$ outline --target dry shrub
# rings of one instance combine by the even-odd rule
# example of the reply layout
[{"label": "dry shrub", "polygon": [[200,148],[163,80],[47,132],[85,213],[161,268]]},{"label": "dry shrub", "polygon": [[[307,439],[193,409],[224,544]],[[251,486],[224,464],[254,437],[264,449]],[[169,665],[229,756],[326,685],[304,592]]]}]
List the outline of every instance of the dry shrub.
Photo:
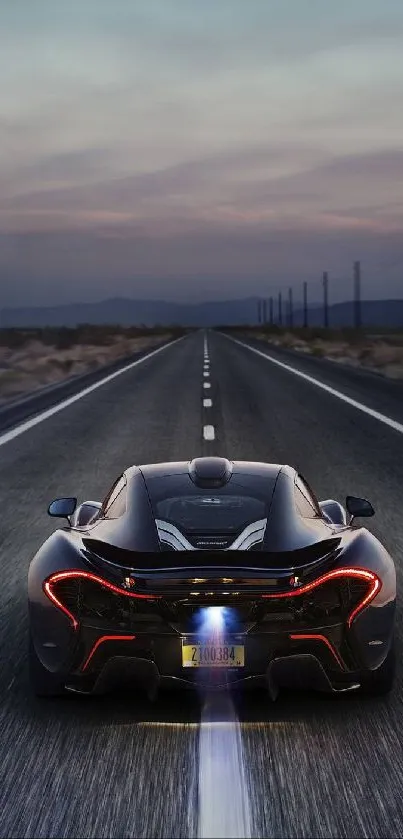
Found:
[{"label": "dry shrub", "polygon": [[371,347],[369,348],[366,360],[374,366],[378,367],[383,367],[391,365],[403,365],[403,346],[394,346],[386,344],[382,342],[383,343],[376,343]]},{"label": "dry shrub", "polygon": [[[330,330],[312,329],[308,330],[298,329],[294,331],[268,332],[261,334],[269,343],[307,353],[317,357],[324,357],[356,367],[360,366],[375,370],[390,378],[403,379],[403,345],[399,335],[395,342],[390,335],[383,339],[366,335],[356,330]],[[258,337],[255,331],[254,336]]]},{"label": "dry shrub", "polygon": [[99,368],[130,356],[140,350],[145,349],[161,342],[162,337],[169,338],[174,330],[163,335],[157,332],[132,338],[129,333],[120,333],[107,343],[104,334],[100,333],[100,340],[93,344],[83,344],[66,342],[63,348],[31,338],[23,345],[19,344],[14,348],[3,348],[0,358],[0,402],[35,390],[41,387],[61,381],[67,377],[79,375]]},{"label": "dry shrub", "polygon": [[30,388],[31,378],[29,375],[19,371],[10,370],[0,372],[0,398],[5,397],[15,396],[26,391]]},{"label": "dry shrub", "polygon": [[345,357],[349,350],[348,344],[341,342],[328,343],[322,342],[321,345],[325,351],[327,356],[336,359],[340,358]]},{"label": "dry shrub", "polygon": [[281,336],[280,343],[287,348],[293,348],[297,349],[301,347],[306,345],[306,341],[305,341],[297,335],[290,332],[286,332]]}]

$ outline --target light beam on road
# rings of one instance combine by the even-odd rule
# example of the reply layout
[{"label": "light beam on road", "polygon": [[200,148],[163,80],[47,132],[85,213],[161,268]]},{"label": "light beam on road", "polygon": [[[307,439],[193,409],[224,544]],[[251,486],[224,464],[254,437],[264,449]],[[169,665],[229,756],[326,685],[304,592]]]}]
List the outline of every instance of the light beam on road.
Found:
[{"label": "light beam on road", "polygon": [[[206,695],[204,699],[199,737],[198,790],[199,794],[198,817],[198,839],[249,839],[252,835],[252,822],[241,734],[241,728],[230,694],[213,692]],[[231,622],[231,608],[217,606],[202,609],[200,617],[201,621],[199,631],[202,638],[214,639],[215,643],[223,641],[227,624]],[[219,721],[225,722],[225,725],[215,725]]]},{"label": "light beam on road", "polygon": [[[198,817],[198,839],[249,839],[252,835],[252,822],[241,734],[241,727],[230,696],[221,697],[215,694],[206,700],[203,708],[199,740],[199,760],[198,783],[199,796]],[[225,726],[214,725],[217,715],[225,719]]]}]

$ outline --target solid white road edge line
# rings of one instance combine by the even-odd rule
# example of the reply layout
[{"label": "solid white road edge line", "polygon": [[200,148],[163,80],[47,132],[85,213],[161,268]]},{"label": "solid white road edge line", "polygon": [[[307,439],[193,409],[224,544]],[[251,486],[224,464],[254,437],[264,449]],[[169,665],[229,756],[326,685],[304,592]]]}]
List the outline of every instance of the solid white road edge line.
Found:
[{"label": "solid white road edge line", "polygon": [[215,430],[213,425],[205,425],[203,429],[203,435],[204,439],[210,441],[215,439]]},{"label": "solid white road edge line", "polygon": [[0,435],[0,446],[4,445],[67,407],[73,404],[87,395],[121,375],[141,364],[162,351],[182,340],[185,336],[181,337],[152,351],[145,356],[132,362],[119,370],[112,373],[88,387],[35,416]]},{"label": "solid white road edge line", "polygon": [[343,393],[313,377],[261,351],[227,335],[220,333],[230,340],[256,354],[273,364],[293,374],[335,397],[386,425],[399,433],[403,434],[403,424],[349,397]]}]

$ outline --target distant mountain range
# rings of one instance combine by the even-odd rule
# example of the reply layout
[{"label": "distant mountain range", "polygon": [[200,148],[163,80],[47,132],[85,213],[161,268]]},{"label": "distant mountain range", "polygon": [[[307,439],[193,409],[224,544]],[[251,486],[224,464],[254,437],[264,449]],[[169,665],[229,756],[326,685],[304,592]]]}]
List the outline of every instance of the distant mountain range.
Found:
[{"label": "distant mountain range", "polygon": [[[230,325],[253,325],[258,323],[258,297],[221,301],[212,301],[194,304],[180,304],[168,301],[115,298],[93,303],[77,303],[48,307],[3,308],[0,312],[0,328],[15,327],[72,326],[85,323],[96,324],[143,325],[147,326],[162,325],[179,325],[195,327]],[[403,327],[403,299],[396,300],[374,300],[362,301],[361,308],[362,325],[369,326]],[[329,306],[329,326],[353,326],[354,311],[352,302],[348,301]],[[319,326],[323,324],[323,307],[316,303],[309,307],[309,326]],[[301,304],[296,304],[294,314],[294,325],[303,325],[303,314]],[[283,303],[283,323],[287,322],[287,308]],[[277,319],[277,300],[274,313]],[[267,317],[270,312],[267,305]]]}]

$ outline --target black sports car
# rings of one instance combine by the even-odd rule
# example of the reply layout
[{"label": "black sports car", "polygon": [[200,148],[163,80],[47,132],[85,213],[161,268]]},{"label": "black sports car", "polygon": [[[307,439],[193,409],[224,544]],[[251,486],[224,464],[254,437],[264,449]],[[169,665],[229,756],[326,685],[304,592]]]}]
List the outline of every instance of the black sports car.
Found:
[{"label": "black sports car", "polygon": [[221,688],[236,685],[266,685],[273,700],[281,687],[306,687],[335,693],[357,689],[372,694],[386,694],[392,687],[395,666],[394,633],[396,578],[393,560],[379,541],[365,528],[353,526],[353,518],[375,514],[369,501],[348,495],[345,508],[335,500],[318,501],[304,478],[290,466],[202,457],[189,462],[162,463],[129,467],[116,481],[102,503],[88,501],[77,507],[77,498],[59,498],[50,504],[48,514],[68,519],[68,525],[54,531],[34,557],[29,567],[30,667],[32,685],[37,695],[55,695],[71,691],[87,694],[103,692],[124,684],[143,688],[152,699],[162,686]]}]

